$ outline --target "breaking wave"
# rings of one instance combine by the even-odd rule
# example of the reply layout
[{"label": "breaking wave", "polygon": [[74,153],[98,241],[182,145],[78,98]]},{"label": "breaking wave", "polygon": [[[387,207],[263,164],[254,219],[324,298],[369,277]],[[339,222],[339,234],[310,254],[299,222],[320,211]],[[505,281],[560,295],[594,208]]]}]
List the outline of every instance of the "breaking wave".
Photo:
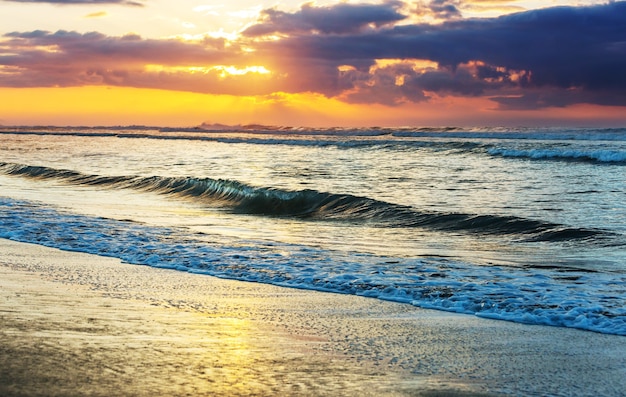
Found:
[{"label": "breaking wave", "polygon": [[491,148],[486,151],[491,155],[496,156],[518,158],[525,158],[535,160],[553,160],[572,161],[591,162],[621,164],[626,164],[626,152],[615,150],[578,150],[559,148],[547,149],[549,148],[521,150],[498,148]]},{"label": "breaking wave", "polygon": [[13,200],[0,197],[0,238],[37,244],[67,250],[118,258],[124,262],[233,279],[271,284],[287,287],[356,295],[410,304],[420,307],[474,315],[481,317],[524,323],[576,328],[609,334],[626,335],[626,310],[623,304],[623,292],[626,285],[626,276],[622,273],[591,272],[575,269],[558,269],[534,267],[519,269],[502,266],[476,266],[465,262],[443,258],[401,258],[361,254],[357,260],[329,250],[293,244],[271,244],[255,243],[254,247],[216,244],[198,239],[183,230],[67,213],[34,202]]},{"label": "breaking wave", "polygon": [[131,189],[190,199],[210,206],[226,208],[236,213],[281,217],[292,217],[312,220],[366,222],[378,227],[417,227],[449,232],[469,232],[483,234],[503,234],[521,237],[525,240],[536,241],[589,240],[609,236],[609,232],[591,228],[575,228],[549,222],[513,216],[469,214],[465,213],[420,211],[416,208],[348,194],[327,193],[309,189],[294,191],[265,187],[255,187],[237,181],[221,179],[183,177],[101,176],[84,174],[76,171],[9,163],[0,163],[0,172],[10,175],[39,179],[57,180],[68,184],[118,189]]},{"label": "breaking wave", "polygon": [[0,134],[43,135],[76,136],[92,136],[130,138],[214,140],[221,134],[265,135],[291,137],[305,136],[314,137],[375,137],[420,138],[489,139],[520,140],[531,141],[541,140],[562,141],[608,141],[621,142],[626,141],[626,128],[581,128],[573,129],[551,128],[530,128],[526,127],[514,128],[480,127],[407,127],[329,128],[285,127],[254,125],[212,125],[204,124],[196,127],[178,128],[169,128],[145,126],[75,127],[42,127],[24,126],[0,128]]}]

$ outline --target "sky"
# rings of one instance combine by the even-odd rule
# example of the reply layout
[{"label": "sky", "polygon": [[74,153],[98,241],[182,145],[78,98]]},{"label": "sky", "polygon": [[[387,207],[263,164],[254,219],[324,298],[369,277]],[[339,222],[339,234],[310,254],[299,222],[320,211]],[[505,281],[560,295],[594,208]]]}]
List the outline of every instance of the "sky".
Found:
[{"label": "sky", "polygon": [[323,1],[316,2],[231,0],[223,3],[204,0],[0,0],[0,125],[129,125],[194,126],[202,123],[247,124],[324,127],[409,126],[565,126],[626,127],[626,1],[499,0]]}]

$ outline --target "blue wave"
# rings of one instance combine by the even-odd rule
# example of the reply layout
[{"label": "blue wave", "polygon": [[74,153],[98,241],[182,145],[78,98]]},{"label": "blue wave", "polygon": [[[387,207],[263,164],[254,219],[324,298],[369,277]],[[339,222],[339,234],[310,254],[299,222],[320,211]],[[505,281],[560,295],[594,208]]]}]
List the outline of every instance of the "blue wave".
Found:
[{"label": "blue wave", "polygon": [[418,227],[451,232],[459,231],[484,234],[503,234],[520,237],[532,241],[595,240],[600,241],[610,236],[611,232],[589,228],[574,228],[554,223],[512,216],[470,214],[453,212],[432,212],[420,211],[412,207],[346,194],[327,193],[309,189],[297,191],[291,191],[265,187],[255,187],[231,180],[203,178],[168,177],[110,176],[87,175],[75,171],[0,162],[0,172],[10,175],[41,179],[55,179],[69,184],[121,189],[134,189],[195,200],[211,206],[230,208],[233,212],[266,216],[289,217],[321,221],[358,221],[381,227]]},{"label": "blue wave", "polygon": [[533,141],[546,140],[557,141],[603,141],[626,142],[626,128],[579,128],[575,129],[551,128],[536,128],[458,127],[380,127],[358,128],[339,128],[280,127],[256,125],[233,126],[219,125],[203,125],[189,128],[169,128],[145,126],[85,127],[33,127],[29,126],[11,127],[0,127],[0,134],[87,136],[95,136],[129,138],[208,140],[215,140],[225,134],[242,137],[236,139],[248,140],[243,136],[262,135],[288,138],[307,137],[359,137],[428,138],[477,139],[520,140]]},{"label": "blue wave", "polygon": [[587,272],[574,269],[510,268],[502,266],[480,266],[438,258],[397,258],[361,254],[357,257],[347,257],[332,251],[301,245],[253,242],[253,246],[226,246],[201,240],[183,230],[150,226],[129,222],[66,213],[31,202],[13,200],[0,197],[0,238],[32,243],[68,250],[118,258],[128,263],[158,267],[248,281],[260,282],[282,286],[358,295],[410,304],[421,307],[524,323],[568,327],[626,336],[626,313],[620,293],[626,286],[626,276],[622,273]]},{"label": "blue wave", "polygon": [[486,151],[491,155],[496,156],[516,158],[523,158],[535,160],[553,160],[570,161],[591,162],[621,164],[626,164],[626,151],[612,150],[578,150],[563,148],[544,148],[520,150],[516,149],[492,148]]}]

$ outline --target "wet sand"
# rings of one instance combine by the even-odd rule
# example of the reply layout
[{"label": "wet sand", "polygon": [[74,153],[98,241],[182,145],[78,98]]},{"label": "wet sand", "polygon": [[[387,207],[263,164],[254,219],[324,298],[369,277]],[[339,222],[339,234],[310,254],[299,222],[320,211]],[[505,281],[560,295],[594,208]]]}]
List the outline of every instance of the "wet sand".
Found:
[{"label": "wet sand", "polygon": [[357,396],[369,395],[414,396],[514,395],[621,396],[626,388],[626,338],[563,328],[524,325],[416,308],[411,306],[352,296],[298,290],[125,264],[115,259],[68,252],[0,239],[0,396],[155,396],[252,395]]}]

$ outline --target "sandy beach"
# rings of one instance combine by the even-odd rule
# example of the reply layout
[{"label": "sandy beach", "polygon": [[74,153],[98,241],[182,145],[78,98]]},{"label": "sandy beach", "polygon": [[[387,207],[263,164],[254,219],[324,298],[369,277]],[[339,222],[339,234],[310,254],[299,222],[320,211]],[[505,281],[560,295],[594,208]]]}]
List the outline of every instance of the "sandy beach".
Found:
[{"label": "sandy beach", "polygon": [[520,395],[621,396],[626,388],[626,338],[563,328],[524,325],[416,308],[412,306],[352,296],[297,290],[120,263],[117,259],[68,252],[0,239],[0,396],[40,396],[269,395],[371,395],[410,396]]}]

